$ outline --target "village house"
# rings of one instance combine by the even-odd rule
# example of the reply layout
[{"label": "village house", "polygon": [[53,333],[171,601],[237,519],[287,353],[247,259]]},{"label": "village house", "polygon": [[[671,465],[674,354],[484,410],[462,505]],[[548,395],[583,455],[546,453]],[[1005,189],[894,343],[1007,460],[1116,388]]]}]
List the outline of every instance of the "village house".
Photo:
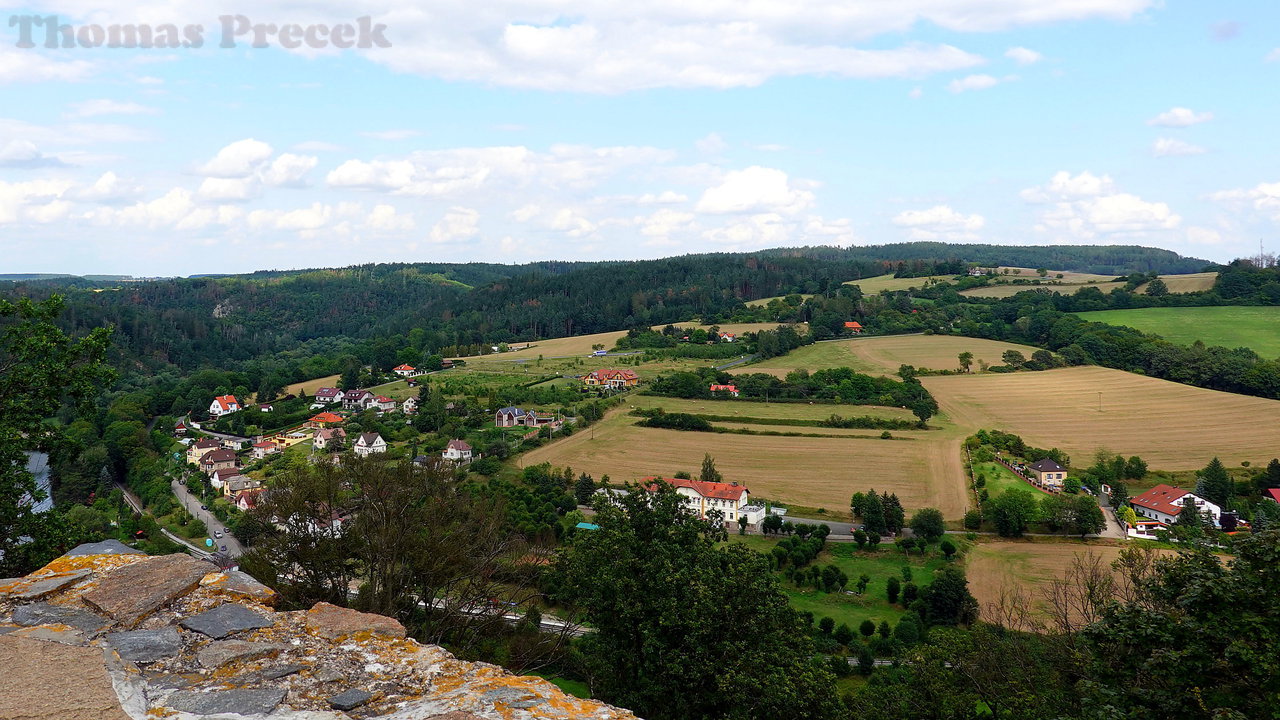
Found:
[{"label": "village house", "polygon": [[280,452],[280,448],[278,444],[274,442],[264,440],[253,445],[252,448],[253,457],[260,460],[273,453]]},{"label": "village house", "polygon": [[370,391],[362,389],[353,389],[345,392],[342,397],[342,401],[344,409],[349,409],[362,410],[373,400],[374,396]]},{"label": "village house", "polygon": [[304,427],[317,429],[326,427],[330,425],[338,424],[342,422],[342,418],[335,413],[326,411],[318,414],[306,421]]},{"label": "village house", "polygon": [[856,321],[846,321],[844,324],[844,329],[854,334],[859,334],[863,332],[864,326]]},{"label": "village house", "polygon": [[1032,475],[1036,483],[1042,487],[1061,490],[1067,476],[1066,468],[1049,458],[1044,458],[1028,465],[1027,469]]},{"label": "village house", "polygon": [[734,384],[712,384],[708,387],[711,393],[727,393],[734,397],[739,397],[739,392]]},{"label": "village house", "polygon": [[366,457],[372,454],[384,453],[387,449],[387,445],[384,439],[377,432],[371,433],[362,433],[353,446],[354,452],[359,456]]},{"label": "village house", "polygon": [[554,413],[535,411],[526,411],[524,418],[524,426],[532,428],[536,428],[549,427],[554,430],[561,427],[563,423],[560,417]]},{"label": "village house", "polygon": [[395,400],[384,396],[378,396],[368,405],[381,412],[395,411],[397,404]]},{"label": "village house", "polygon": [[336,447],[340,447],[347,435],[344,429],[340,428],[323,428],[316,431],[313,441],[313,450],[321,450],[332,449]]},{"label": "village house", "polygon": [[584,385],[590,387],[606,387],[614,389],[637,386],[639,381],[638,375],[633,370],[605,369],[600,369],[587,374],[583,378]]},{"label": "village house", "polygon": [[174,430],[175,435],[185,435],[187,432],[187,427],[183,421],[179,420],[175,425]]},{"label": "village house", "polygon": [[242,511],[248,511],[256,508],[263,496],[266,492],[266,488],[258,487],[243,489],[234,494],[233,499],[234,504]]},{"label": "village house", "polygon": [[246,490],[257,490],[263,488],[262,481],[242,476],[228,480],[224,485],[223,490],[223,495],[233,499],[235,495]]},{"label": "village house", "polygon": [[731,343],[736,341],[736,335],[732,333],[722,332],[718,333],[718,337],[721,342],[727,342]]},{"label": "village house", "polygon": [[737,522],[739,517],[746,516],[748,524],[756,524],[764,518],[763,506],[750,506],[748,488],[735,482],[731,483],[704,481],[700,480],[647,477],[640,481],[642,487],[651,492],[656,490],[658,481],[661,480],[675,487],[677,493],[683,497],[687,506],[705,520],[709,512],[720,511],[725,522]]},{"label": "village house", "polygon": [[392,370],[398,376],[407,378],[418,374],[416,370],[413,366],[406,364],[402,364]]},{"label": "village house", "polygon": [[317,389],[313,397],[312,409],[317,409],[341,400],[342,391],[336,388],[330,387],[324,387]]},{"label": "village house", "polygon": [[239,461],[235,452],[228,449],[222,448],[207,452],[200,460],[201,469],[209,476],[218,470],[239,468]]},{"label": "village house", "polygon": [[221,444],[216,440],[209,438],[201,438],[188,447],[186,453],[186,461],[190,464],[197,465],[205,453],[221,448]]},{"label": "village house", "polygon": [[495,414],[495,425],[498,427],[515,427],[524,425],[524,418],[527,413],[522,409],[509,406],[498,410]]},{"label": "village house", "polygon": [[264,403],[259,405],[260,412],[273,412],[274,409],[272,404],[268,403]]},{"label": "village house", "polygon": [[234,395],[216,396],[209,408],[209,415],[212,417],[219,417],[241,410],[241,405]]},{"label": "village house", "polygon": [[210,483],[215,490],[221,491],[225,486],[228,481],[244,477],[239,468],[226,468],[214,471],[210,478]]},{"label": "village house", "polygon": [[1178,517],[1184,510],[1191,509],[1210,516],[1215,526],[1220,525],[1222,512],[1221,508],[1215,504],[1184,490],[1161,483],[1148,491],[1129,500],[1136,514],[1169,525],[1175,523]]},{"label": "village house", "polygon": [[1280,489],[1274,488],[1269,488],[1264,491],[1263,496],[1265,499],[1269,499],[1276,503],[1280,503]]},{"label": "village house", "polygon": [[442,457],[455,463],[468,463],[472,461],[473,453],[472,447],[463,440],[454,439],[449,442],[445,450],[442,454]]},{"label": "village house", "polygon": [[403,414],[408,415],[415,414],[417,409],[417,399],[411,396],[411,397],[405,399],[401,404],[401,410]]}]

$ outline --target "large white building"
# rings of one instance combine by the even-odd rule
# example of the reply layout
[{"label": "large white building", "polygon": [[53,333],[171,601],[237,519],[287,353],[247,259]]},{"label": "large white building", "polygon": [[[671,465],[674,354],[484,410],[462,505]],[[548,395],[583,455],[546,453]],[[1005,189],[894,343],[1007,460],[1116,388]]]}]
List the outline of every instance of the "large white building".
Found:
[{"label": "large white building", "polygon": [[239,411],[241,407],[240,403],[234,395],[216,396],[209,408],[209,414],[213,417],[217,417]]},{"label": "large white building", "polygon": [[652,491],[659,480],[674,486],[678,494],[685,498],[686,505],[704,519],[711,511],[719,511],[726,522],[736,523],[740,517],[746,516],[748,524],[758,524],[764,517],[764,507],[759,505],[753,506],[749,504],[749,491],[746,486],[735,483],[716,482],[686,479],[648,477],[641,481],[643,487]]},{"label": "large white building", "polygon": [[1221,508],[1215,504],[1179,488],[1161,484],[1130,500],[1136,514],[1166,524],[1174,524],[1179,514],[1188,508],[1193,507],[1202,514],[1209,513],[1215,526],[1220,525]]}]

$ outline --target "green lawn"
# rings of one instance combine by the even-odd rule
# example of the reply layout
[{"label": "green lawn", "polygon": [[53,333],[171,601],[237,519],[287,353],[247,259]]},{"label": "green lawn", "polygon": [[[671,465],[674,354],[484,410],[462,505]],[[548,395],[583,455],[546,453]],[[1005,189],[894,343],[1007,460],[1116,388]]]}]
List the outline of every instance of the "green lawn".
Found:
[{"label": "green lawn", "polygon": [[1189,344],[1199,340],[1208,345],[1218,345],[1230,348],[1249,347],[1265,358],[1280,358],[1280,306],[1262,307],[1215,307],[1151,308],[1099,311],[1078,313],[1079,317],[1091,321],[1131,327],[1144,332],[1157,334],[1174,343]]},{"label": "green lawn", "polygon": [[542,672],[533,671],[527,674],[545,679],[555,685],[567,694],[584,699],[590,699],[590,693],[587,684],[584,682]]},{"label": "green lawn", "polygon": [[1028,490],[1039,493],[1040,491],[1024,480],[1020,478],[1007,468],[996,462],[974,463],[974,473],[975,479],[980,473],[985,475],[986,479],[985,487],[988,491],[989,496],[993,498],[1010,489],[1017,489]]},{"label": "green lawn", "polygon": [[[906,611],[899,605],[889,605],[886,595],[887,579],[892,576],[902,580],[901,567],[909,565],[912,570],[912,582],[921,587],[932,582],[934,572],[946,564],[946,560],[935,549],[923,557],[913,554],[908,558],[890,543],[882,543],[875,552],[859,551],[852,543],[828,543],[827,550],[812,563],[821,566],[835,563],[850,579],[849,589],[853,589],[862,574],[867,574],[871,579],[864,594],[827,593],[810,587],[798,588],[779,574],[780,581],[793,609],[812,612],[816,621],[828,615],[838,624],[847,624],[856,631],[863,620],[869,619],[877,623],[885,619],[893,626]],[[731,541],[740,542],[758,551],[767,552],[777,543],[776,539],[759,536],[732,536]]]}]

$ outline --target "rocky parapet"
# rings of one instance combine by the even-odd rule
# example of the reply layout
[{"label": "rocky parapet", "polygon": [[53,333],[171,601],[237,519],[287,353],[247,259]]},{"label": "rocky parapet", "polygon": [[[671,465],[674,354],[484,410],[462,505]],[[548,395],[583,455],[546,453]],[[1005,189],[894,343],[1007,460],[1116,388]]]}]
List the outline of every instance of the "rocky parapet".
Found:
[{"label": "rocky parapet", "polygon": [[390,720],[563,719],[635,720],[629,711],[569,696],[544,679],[514,676],[494,665],[461,661],[443,649],[405,638],[405,629],[397,620],[320,603],[309,611],[281,612],[272,609],[277,594],[242,572],[225,572],[184,555],[148,557],[111,542],[82,546],[24,578],[0,580],[0,684],[0,719],[45,720],[243,717],[294,720],[385,719]]}]

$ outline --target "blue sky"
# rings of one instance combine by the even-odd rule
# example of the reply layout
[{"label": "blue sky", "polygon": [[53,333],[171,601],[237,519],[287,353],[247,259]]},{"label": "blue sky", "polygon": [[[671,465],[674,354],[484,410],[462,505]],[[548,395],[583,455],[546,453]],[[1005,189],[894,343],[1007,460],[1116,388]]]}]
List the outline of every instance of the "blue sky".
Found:
[{"label": "blue sky", "polygon": [[[158,3],[109,9],[85,0],[33,5],[0,0],[4,16],[55,14],[70,26],[202,24],[205,45],[199,49],[19,48],[17,27],[0,29],[0,271],[178,275],[398,261],[622,259],[806,244],[876,244],[921,239],[1009,244],[1144,244],[1220,261],[1254,253],[1261,238],[1271,250],[1280,213],[1280,177],[1273,138],[1280,76],[1280,7],[1270,3],[1127,0],[901,0],[894,2],[655,2],[638,9],[605,2],[424,3],[391,9],[368,1]],[[392,48],[301,50],[217,47],[219,14],[246,13],[253,22],[333,26],[366,15],[385,26]]]}]

